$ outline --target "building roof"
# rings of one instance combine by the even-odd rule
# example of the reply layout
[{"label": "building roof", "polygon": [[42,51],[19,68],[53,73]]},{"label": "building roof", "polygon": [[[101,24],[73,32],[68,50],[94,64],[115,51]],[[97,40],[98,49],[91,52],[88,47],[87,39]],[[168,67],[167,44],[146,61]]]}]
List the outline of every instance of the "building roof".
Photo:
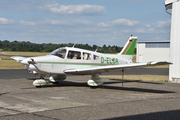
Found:
[{"label": "building roof", "polygon": [[136,43],[170,43],[170,41],[166,40],[168,41],[139,41]]}]

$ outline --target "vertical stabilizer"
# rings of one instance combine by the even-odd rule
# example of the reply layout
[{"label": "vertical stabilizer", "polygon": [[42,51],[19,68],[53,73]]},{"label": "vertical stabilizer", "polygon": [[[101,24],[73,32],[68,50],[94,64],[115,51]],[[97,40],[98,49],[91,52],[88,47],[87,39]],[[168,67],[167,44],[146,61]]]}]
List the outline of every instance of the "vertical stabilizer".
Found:
[{"label": "vertical stabilizer", "polygon": [[126,55],[133,55],[134,53],[135,48],[137,40],[137,37],[130,37],[125,45],[119,54]]}]

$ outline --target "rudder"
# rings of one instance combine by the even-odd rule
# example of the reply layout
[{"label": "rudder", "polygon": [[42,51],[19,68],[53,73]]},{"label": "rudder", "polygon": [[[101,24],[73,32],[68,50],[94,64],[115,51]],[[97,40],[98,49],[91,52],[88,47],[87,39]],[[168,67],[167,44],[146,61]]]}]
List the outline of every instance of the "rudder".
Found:
[{"label": "rudder", "polygon": [[133,55],[134,53],[137,40],[137,37],[130,37],[125,45],[119,54],[126,55]]}]

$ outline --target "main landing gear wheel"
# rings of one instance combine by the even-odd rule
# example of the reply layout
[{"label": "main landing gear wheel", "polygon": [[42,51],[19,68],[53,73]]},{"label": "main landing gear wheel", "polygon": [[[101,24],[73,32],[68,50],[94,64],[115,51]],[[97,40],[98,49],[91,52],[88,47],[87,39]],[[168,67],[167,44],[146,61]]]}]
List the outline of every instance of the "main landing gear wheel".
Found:
[{"label": "main landing gear wheel", "polygon": [[103,84],[104,82],[104,80],[100,78],[98,74],[92,74],[91,79],[87,81],[87,84],[92,87],[97,87]]},{"label": "main landing gear wheel", "polygon": [[34,81],[33,84],[35,87],[41,87],[49,84],[50,82],[48,80],[42,79],[38,79]]}]

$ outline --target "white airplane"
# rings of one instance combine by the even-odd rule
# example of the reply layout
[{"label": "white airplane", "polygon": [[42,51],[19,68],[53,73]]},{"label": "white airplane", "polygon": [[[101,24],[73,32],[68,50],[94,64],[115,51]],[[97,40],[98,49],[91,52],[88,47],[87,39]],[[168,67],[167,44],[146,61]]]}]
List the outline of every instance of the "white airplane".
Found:
[{"label": "white airplane", "polygon": [[[162,61],[158,61],[143,63],[134,63],[133,64],[132,59],[136,45],[137,37],[130,37],[120,53],[116,54],[107,54],[99,53],[95,51],[91,51],[72,47],[63,47],[55,50],[49,54],[45,56],[32,57],[12,56],[11,58],[23,64],[25,64],[27,69],[32,73],[40,76],[40,79],[34,80],[33,85],[37,87],[46,85],[50,83],[57,83],[61,81],[66,79],[66,74],[83,75],[91,75],[91,79],[86,82],[90,86],[98,86],[103,84],[104,80],[99,77],[99,74],[103,72],[107,72],[113,70],[123,70],[127,68],[131,68],[138,67],[154,65],[160,65],[171,64],[170,62]],[[43,78],[46,76],[49,76],[49,80]]]}]

